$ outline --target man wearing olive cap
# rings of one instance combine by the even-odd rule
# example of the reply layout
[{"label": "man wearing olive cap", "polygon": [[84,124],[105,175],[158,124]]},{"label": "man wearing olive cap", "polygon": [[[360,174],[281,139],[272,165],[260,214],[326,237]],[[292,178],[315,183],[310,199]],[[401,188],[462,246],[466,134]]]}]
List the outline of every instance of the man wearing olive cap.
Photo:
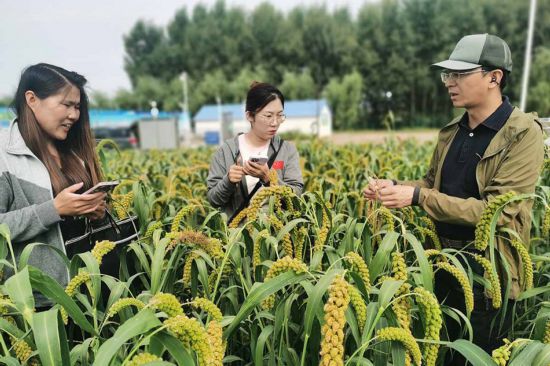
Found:
[{"label": "man wearing olive cap", "polygon": [[[465,113],[452,121],[440,130],[436,147],[428,170],[423,179],[416,181],[399,181],[384,179],[372,181],[363,193],[367,199],[378,199],[385,207],[398,208],[413,205],[421,206],[435,222],[442,247],[489,256],[489,252],[477,252],[473,247],[475,228],[489,200],[493,197],[512,191],[519,194],[534,193],[544,156],[542,127],[534,114],[527,114],[512,106],[508,98],[502,94],[512,69],[511,53],[507,43],[497,36],[487,34],[466,35],[459,41],[448,59],[432,65],[442,69],[441,77],[454,107],[465,109]],[[502,345],[502,340],[511,324],[511,309],[514,301],[525,286],[521,260],[517,252],[510,244],[510,234],[500,233],[495,243],[495,256],[504,299],[509,298],[508,312],[495,309],[489,294],[479,280],[473,283],[474,309],[470,317],[474,342],[488,352]],[[517,233],[524,246],[528,248],[530,235],[532,200],[506,205],[498,222],[498,228],[507,228]],[[435,287],[437,297],[441,302],[466,314],[463,292],[455,279],[437,271]],[[483,269],[469,254],[459,256],[464,267],[483,277]],[[463,327],[447,316],[446,325],[450,340],[460,338]],[[462,356],[447,357],[446,365],[465,365]],[[499,328],[501,319],[505,324]]]}]

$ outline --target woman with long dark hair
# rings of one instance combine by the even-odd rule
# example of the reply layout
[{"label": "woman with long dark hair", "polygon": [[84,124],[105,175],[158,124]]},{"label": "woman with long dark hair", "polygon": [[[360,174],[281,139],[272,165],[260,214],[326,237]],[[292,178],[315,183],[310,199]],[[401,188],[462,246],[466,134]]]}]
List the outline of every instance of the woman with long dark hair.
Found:
[{"label": "woman with long dark hair", "polygon": [[[95,144],[90,127],[87,95],[84,87],[86,80],[83,76],[56,66],[42,63],[28,67],[22,74],[12,107],[17,117],[8,129],[0,131],[0,224],[5,223],[9,227],[16,257],[20,254],[26,244],[34,242],[45,243],[49,246],[35,246],[28,263],[39,268],[63,285],[67,284],[68,274],[65,264],[50,246],[65,252],[63,241],[83,230],[80,220],[72,218],[83,216],[96,220],[103,218],[105,210],[105,193],[81,194],[101,181],[101,173],[94,149]],[[45,298],[37,297],[37,306],[48,303]]]},{"label": "woman with long dark hair", "polygon": [[243,208],[243,202],[262,187],[269,185],[269,172],[270,168],[277,172],[279,184],[286,185],[292,188],[296,194],[301,194],[303,187],[303,181],[299,163],[299,156],[295,146],[287,141],[283,141],[277,134],[279,127],[285,120],[284,109],[284,97],[280,90],[271,84],[254,82],[249,89],[246,100],[246,118],[250,123],[250,131],[225,141],[212,158],[207,183],[208,189],[207,198],[214,207],[220,207],[230,218]]}]

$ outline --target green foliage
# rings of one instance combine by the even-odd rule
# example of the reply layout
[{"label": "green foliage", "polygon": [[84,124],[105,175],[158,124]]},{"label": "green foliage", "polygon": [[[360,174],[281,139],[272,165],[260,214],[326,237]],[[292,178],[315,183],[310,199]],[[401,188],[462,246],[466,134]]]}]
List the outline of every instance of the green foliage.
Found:
[{"label": "green foliage", "polygon": [[331,79],[325,90],[325,95],[328,100],[333,112],[334,118],[334,127],[338,129],[350,129],[360,125],[362,93],[363,80],[358,71],[344,76],[341,80],[336,78]]},{"label": "green foliage", "polygon": [[[114,100],[117,106],[126,108],[149,109],[149,100],[156,100],[163,110],[180,110],[181,84],[178,77],[184,69],[189,75],[190,111],[195,114],[204,103],[216,103],[216,96],[224,103],[239,103],[245,98],[247,87],[252,80],[266,81],[279,85],[288,99],[307,99],[329,94],[335,118],[335,127],[339,129],[382,128],[389,109],[393,111],[397,127],[420,126],[438,127],[453,116],[453,108],[435,70],[429,65],[447,57],[458,40],[466,34],[491,32],[506,40],[512,51],[514,71],[505,92],[516,105],[519,101],[521,71],[523,66],[529,2],[512,0],[433,0],[386,0],[374,3],[365,3],[353,17],[345,7],[330,11],[324,6],[299,6],[284,14],[268,3],[260,3],[250,13],[239,7],[230,7],[222,0],[209,7],[199,4],[190,11],[181,8],[165,28],[139,20],[124,38],[126,52],[125,67],[132,82],[132,91],[120,91]],[[547,80],[548,52],[543,46],[550,35],[550,2],[538,2],[537,22],[534,40],[535,53],[529,99],[529,110],[537,110],[542,117],[550,113],[547,96],[550,88]],[[337,86],[347,80],[360,81],[361,85],[351,88],[353,100],[344,106],[340,96],[348,87]],[[389,90],[393,94],[390,100],[385,95]]]},{"label": "green foliage", "polygon": [[550,48],[546,47],[540,47],[535,50],[531,72],[530,79],[528,99],[527,101],[528,106],[527,110],[537,111],[540,117],[550,116],[550,81],[548,77],[548,72],[550,69]]},{"label": "green foliage", "polygon": [[8,107],[11,103],[12,101],[12,97],[6,97],[8,96],[0,98],[0,106]]},{"label": "green foliage", "polygon": [[[424,352],[422,364],[443,365],[441,357],[436,361],[438,350],[460,352],[474,365],[494,365],[490,355],[467,340],[432,343],[439,333],[439,313],[456,313],[448,304],[429,301],[435,284],[434,271],[444,263],[457,263],[458,252],[449,248],[428,256],[423,248],[424,238],[414,236],[426,221],[420,209],[382,209],[377,202],[366,202],[360,193],[370,176],[386,176],[401,179],[418,179],[425,171],[433,146],[406,141],[387,140],[385,145],[350,145],[340,148],[317,140],[305,140],[297,144],[303,163],[305,194],[297,198],[294,194],[265,196],[264,206],[240,228],[228,228],[225,216],[207,202],[205,182],[212,149],[165,151],[100,151],[107,179],[126,177],[113,193],[114,198],[133,197],[127,204],[128,212],[140,216],[140,239],[121,248],[120,279],[99,274],[98,251],[107,244],[69,260],[60,253],[71,275],[71,284],[65,288],[36,268],[27,264],[34,248],[47,244],[28,244],[16,259],[7,225],[0,225],[0,265],[15,272],[0,282],[0,362],[12,365],[32,364],[101,365],[139,364],[138,360],[163,359],[154,364],[200,365],[206,361],[219,366],[224,355],[226,364],[317,365],[324,354],[348,364],[405,365],[405,345],[418,362],[418,345]],[[549,340],[550,289],[547,283],[550,241],[541,232],[548,200],[550,177],[545,170],[538,183],[538,197],[532,213],[532,238],[529,251],[533,264],[533,288],[522,292],[513,310],[514,322],[504,349],[493,357],[501,363],[504,350],[511,364],[548,365],[550,347],[540,342]],[[51,299],[54,305],[50,310],[35,309],[33,291]],[[463,273],[472,281],[491,286],[465,266]],[[345,282],[347,290],[353,287],[354,304],[348,308]],[[489,235],[506,235],[510,232],[495,225]],[[466,330],[472,327],[466,316],[457,319]],[[299,247],[300,258],[285,257]],[[445,339],[446,326],[441,327],[441,340]],[[405,327],[399,319],[410,319]],[[531,199],[525,195],[513,200]],[[68,315],[69,325],[61,323]],[[324,239],[317,245],[322,231]]]},{"label": "green foliage", "polygon": [[284,91],[285,98],[289,100],[298,99],[308,99],[312,98],[317,95],[315,82],[309,70],[306,69],[299,73],[296,73],[291,71],[287,71],[284,73],[282,82],[279,88]]},{"label": "green foliage", "polygon": [[100,91],[92,91],[90,94],[90,106],[91,108],[102,109],[112,109],[116,108],[116,105],[113,99],[112,101],[107,94]]}]

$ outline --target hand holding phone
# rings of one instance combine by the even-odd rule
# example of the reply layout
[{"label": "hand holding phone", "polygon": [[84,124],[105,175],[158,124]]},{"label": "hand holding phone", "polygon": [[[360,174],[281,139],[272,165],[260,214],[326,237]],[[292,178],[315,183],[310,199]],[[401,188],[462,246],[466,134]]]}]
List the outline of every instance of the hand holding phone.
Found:
[{"label": "hand holding phone", "polygon": [[55,196],[54,201],[54,206],[60,217],[61,216],[77,216],[86,215],[99,210],[101,206],[105,204],[105,193],[100,190],[94,193],[84,194],[79,194],[77,193],[82,187],[84,183],[80,182],[64,189]]},{"label": "hand holding phone", "polygon": [[262,165],[266,164],[268,160],[268,158],[267,156],[257,155],[251,155],[249,159],[249,161],[253,162],[257,164]]},{"label": "hand holding phone", "polygon": [[105,192],[106,193],[111,191],[120,183],[117,179],[117,181],[113,181],[101,182],[97,184],[96,185],[85,192],[82,194],[89,194],[101,192]]}]

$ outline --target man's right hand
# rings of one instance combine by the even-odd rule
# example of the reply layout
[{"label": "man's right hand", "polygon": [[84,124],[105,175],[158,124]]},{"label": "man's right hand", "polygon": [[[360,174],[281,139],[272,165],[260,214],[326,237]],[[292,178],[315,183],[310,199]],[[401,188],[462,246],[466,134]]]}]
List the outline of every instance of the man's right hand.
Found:
[{"label": "man's right hand", "polygon": [[54,205],[60,217],[61,216],[78,216],[88,214],[94,212],[98,207],[104,203],[106,195],[106,193],[101,192],[90,194],[78,194],[74,192],[78,191],[84,184],[81,182],[66,188],[57,195],[54,200]]},{"label": "man's right hand", "polygon": [[374,200],[379,198],[378,192],[382,189],[388,187],[389,187],[394,185],[392,180],[388,179],[371,179],[367,187],[363,191],[365,199],[370,200]]},{"label": "man's right hand", "polygon": [[228,177],[231,183],[238,183],[241,181],[244,174],[244,169],[242,166],[234,164],[235,165],[231,165],[229,170]]}]

